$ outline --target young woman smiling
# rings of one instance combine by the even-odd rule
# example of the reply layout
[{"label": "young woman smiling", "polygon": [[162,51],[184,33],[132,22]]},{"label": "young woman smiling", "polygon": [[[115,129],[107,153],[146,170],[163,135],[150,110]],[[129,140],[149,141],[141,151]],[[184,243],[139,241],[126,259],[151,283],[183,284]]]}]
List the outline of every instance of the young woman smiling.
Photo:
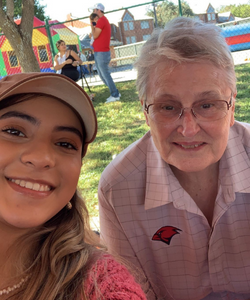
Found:
[{"label": "young woman smiling", "polygon": [[88,144],[94,140],[97,129],[97,121],[93,106],[86,93],[76,84],[67,77],[51,73],[31,73],[8,76],[0,81],[0,209],[0,299],[26,300],[105,299],[146,299],[140,287],[125,267],[111,257],[98,242],[97,236],[90,230],[86,206],[76,190],[82,164],[82,160],[87,150]]}]

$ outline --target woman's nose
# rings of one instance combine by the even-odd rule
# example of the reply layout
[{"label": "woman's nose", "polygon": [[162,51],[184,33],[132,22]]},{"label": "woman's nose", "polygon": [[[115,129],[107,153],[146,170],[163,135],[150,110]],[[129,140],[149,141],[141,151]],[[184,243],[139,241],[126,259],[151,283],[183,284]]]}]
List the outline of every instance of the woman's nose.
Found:
[{"label": "woman's nose", "polygon": [[196,135],[200,130],[200,127],[194,114],[192,108],[184,108],[182,112],[182,114],[179,120],[180,124],[177,130],[180,133],[184,136],[187,137],[192,137]]},{"label": "woman's nose", "polygon": [[29,143],[26,148],[22,153],[20,158],[22,163],[28,166],[29,166],[40,169],[46,169],[51,168],[55,166],[55,157],[54,152],[50,144],[46,142],[32,142],[34,143]]}]

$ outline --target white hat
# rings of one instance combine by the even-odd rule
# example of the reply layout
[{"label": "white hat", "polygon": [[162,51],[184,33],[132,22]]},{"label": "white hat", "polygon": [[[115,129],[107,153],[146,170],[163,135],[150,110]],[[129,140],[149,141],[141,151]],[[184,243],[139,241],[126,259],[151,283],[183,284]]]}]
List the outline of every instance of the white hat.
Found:
[{"label": "white hat", "polygon": [[92,10],[96,9],[100,10],[104,12],[105,10],[105,9],[104,5],[100,3],[96,3],[94,6],[89,8],[89,10]]}]

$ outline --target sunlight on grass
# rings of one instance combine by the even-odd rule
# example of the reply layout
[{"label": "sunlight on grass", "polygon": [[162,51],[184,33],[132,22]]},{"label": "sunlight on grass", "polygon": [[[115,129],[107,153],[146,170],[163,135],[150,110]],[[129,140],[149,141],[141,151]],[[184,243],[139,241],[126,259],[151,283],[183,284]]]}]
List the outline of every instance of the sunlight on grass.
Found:
[{"label": "sunlight on grass", "polygon": [[250,80],[250,75],[249,77],[250,71],[250,64],[245,64],[236,67],[237,85],[237,89],[238,93],[237,94],[237,98],[235,108],[235,116],[236,120],[244,122],[250,123],[250,103],[249,99],[250,91],[250,84],[249,86]]},{"label": "sunlight on grass", "polygon": [[96,111],[98,122],[98,131],[96,139],[90,146],[87,154],[83,161],[83,165],[79,183],[79,187],[85,199],[91,216],[98,216],[98,208],[97,189],[99,180],[102,172],[112,159],[129,145],[145,134],[148,130],[141,107],[135,85],[135,80],[122,83],[118,83],[117,87],[122,96],[121,101],[107,104],[105,104],[106,98],[109,97],[109,91],[105,86],[101,86],[92,88],[96,96],[93,103]]},{"label": "sunlight on grass", "polygon": [[[132,143],[144,135],[148,130],[137,94],[134,80],[122,83],[118,83],[117,86],[122,96],[121,101],[107,104],[104,103],[109,96],[108,88],[103,85],[101,86],[92,88],[96,95],[94,103],[98,121],[98,133],[95,141],[90,146],[87,154],[83,161],[83,165],[79,183],[79,187],[85,199],[91,216],[98,216],[98,200],[97,193],[98,183],[102,172],[115,155],[119,154],[123,150]],[[241,66],[236,66],[237,84],[238,92],[235,113],[236,120],[250,122],[250,104],[249,100],[250,88],[250,65],[246,64]]]}]

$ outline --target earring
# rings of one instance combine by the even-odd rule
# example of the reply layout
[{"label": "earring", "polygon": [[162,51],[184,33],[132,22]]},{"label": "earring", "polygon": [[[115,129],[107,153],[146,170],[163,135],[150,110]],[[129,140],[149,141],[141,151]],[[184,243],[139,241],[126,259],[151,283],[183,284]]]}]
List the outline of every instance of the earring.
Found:
[{"label": "earring", "polygon": [[70,201],[69,201],[66,206],[67,209],[70,210],[72,209],[72,205]]}]

